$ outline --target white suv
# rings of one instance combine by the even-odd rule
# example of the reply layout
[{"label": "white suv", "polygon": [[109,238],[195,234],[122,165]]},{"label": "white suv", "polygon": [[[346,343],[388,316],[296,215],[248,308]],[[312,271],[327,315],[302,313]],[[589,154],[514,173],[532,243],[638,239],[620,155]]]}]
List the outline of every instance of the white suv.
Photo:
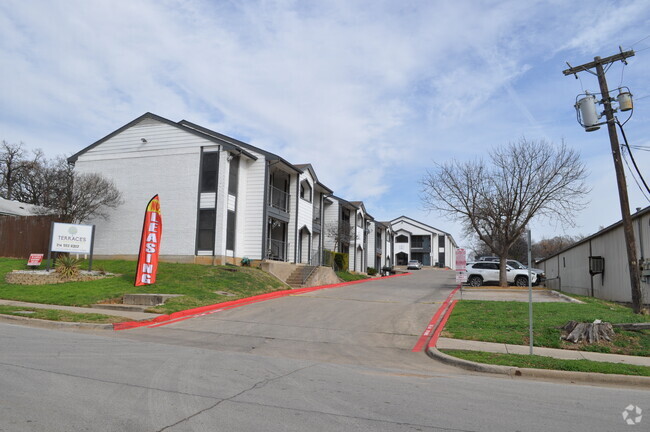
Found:
[{"label": "white suv", "polygon": [[[466,269],[467,273],[467,284],[474,287],[482,286],[485,282],[499,282],[499,262],[494,262],[480,261],[482,262],[467,263]],[[528,270],[519,269],[515,269],[507,264],[506,268],[507,282],[519,286],[528,286]],[[532,279],[532,284],[535,284],[537,280],[537,273],[531,273]]]}]

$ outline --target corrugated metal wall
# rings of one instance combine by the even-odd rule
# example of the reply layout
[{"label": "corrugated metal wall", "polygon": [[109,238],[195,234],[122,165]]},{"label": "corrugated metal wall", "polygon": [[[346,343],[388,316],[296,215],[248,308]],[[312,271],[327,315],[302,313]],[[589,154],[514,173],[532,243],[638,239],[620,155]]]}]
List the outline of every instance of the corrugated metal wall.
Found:
[{"label": "corrugated metal wall", "polygon": [[0,256],[7,257],[24,258],[28,258],[30,253],[40,253],[47,254],[52,216],[20,216],[0,215]]},{"label": "corrugated metal wall", "polygon": [[[540,262],[540,266],[545,270],[548,281],[546,287],[580,295],[593,296],[597,298],[622,302],[631,302],[631,292],[626,249],[622,225],[596,236],[580,244],[546,260]],[[638,260],[650,258],[650,212],[646,213],[632,221],[637,245]],[[605,260],[605,273],[592,276],[589,272],[589,256],[602,256]],[[645,303],[650,303],[650,284],[642,282],[641,286]],[[641,236],[638,234],[641,227]]]}]

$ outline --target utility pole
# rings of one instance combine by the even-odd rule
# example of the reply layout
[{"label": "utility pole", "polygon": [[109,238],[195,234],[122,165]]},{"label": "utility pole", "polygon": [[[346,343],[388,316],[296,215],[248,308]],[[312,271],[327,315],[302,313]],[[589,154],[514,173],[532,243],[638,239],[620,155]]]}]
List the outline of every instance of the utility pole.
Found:
[{"label": "utility pole", "polygon": [[625,175],[621,159],[620,146],[616,129],[614,114],[611,103],[612,99],[609,95],[609,91],[603,66],[618,61],[623,61],[627,58],[636,55],[632,49],[603,59],[595,56],[594,61],[575,67],[562,71],[564,75],[575,75],[579,72],[586,71],[594,74],[589,70],[595,68],[599,83],[606,118],[617,181],[624,233],[627,251],[633,308],[635,313],[640,313],[643,307],[640,283],[640,275],[636,249],[636,243],[634,235]]}]

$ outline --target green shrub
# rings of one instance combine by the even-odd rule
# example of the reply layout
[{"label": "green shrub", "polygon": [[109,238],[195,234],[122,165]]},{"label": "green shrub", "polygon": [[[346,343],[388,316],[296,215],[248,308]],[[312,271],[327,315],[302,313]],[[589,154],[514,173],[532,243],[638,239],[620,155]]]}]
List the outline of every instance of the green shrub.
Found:
[{"label": "green shrub", "polygon": [[349,264],[349,258],[348,254],[336,252],[334,256],[335,270],[347,271]]},{"label": "green shrub", "polygon": [[377,274],[377,269],[376,269],[373,267],[368,267],[367,270],[367,274],[371,276],[373,276]]},{"label": "green shrub", "polygon": [[78,276],[80,271],[81,261],[72,257],[68,255],[60,256],[56,261],[55,271],[62,277],[66,279],[72,279]]}]

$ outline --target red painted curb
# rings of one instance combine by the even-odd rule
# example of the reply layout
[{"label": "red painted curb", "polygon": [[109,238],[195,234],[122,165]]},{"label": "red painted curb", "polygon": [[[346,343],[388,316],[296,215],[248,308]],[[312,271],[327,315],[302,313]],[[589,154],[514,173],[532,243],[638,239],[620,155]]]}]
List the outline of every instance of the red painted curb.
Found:
[{"label": "red painted curb", "polygon": [[334,288],[350,285],[396,277],[409,275],[412,273],[404,273],[378,278],[371,278],[354,281],[311,287],[278,291],[241,299],[185,310],[166,315],[162,315],[147,321],[132,321],[113,324],[113,330],[118,331],[141,327],[157,327],[186,319],[192,318],[242,306],[281,297],[300,294],[323,289]]},{"label": "red painted curb", "polygon": [[449,307],[440,324],[437,328],[434,334],[427,345],[427,349],[435,347],[438,339],[441,333],[445,326],[447,321],[451,314],[458,300],[454,300]]},{"label": "red painted curb", "polygon": [[445,310],[451,301],[453,297],[460,288],[458,285],[448,296],[441,306],[434,315],[427,327],[423,333],[418,340],[415,346],[413,347],[412,352],[417,352],[421,351],[435,327],[435,326],[438,321],[440,316]]}]

